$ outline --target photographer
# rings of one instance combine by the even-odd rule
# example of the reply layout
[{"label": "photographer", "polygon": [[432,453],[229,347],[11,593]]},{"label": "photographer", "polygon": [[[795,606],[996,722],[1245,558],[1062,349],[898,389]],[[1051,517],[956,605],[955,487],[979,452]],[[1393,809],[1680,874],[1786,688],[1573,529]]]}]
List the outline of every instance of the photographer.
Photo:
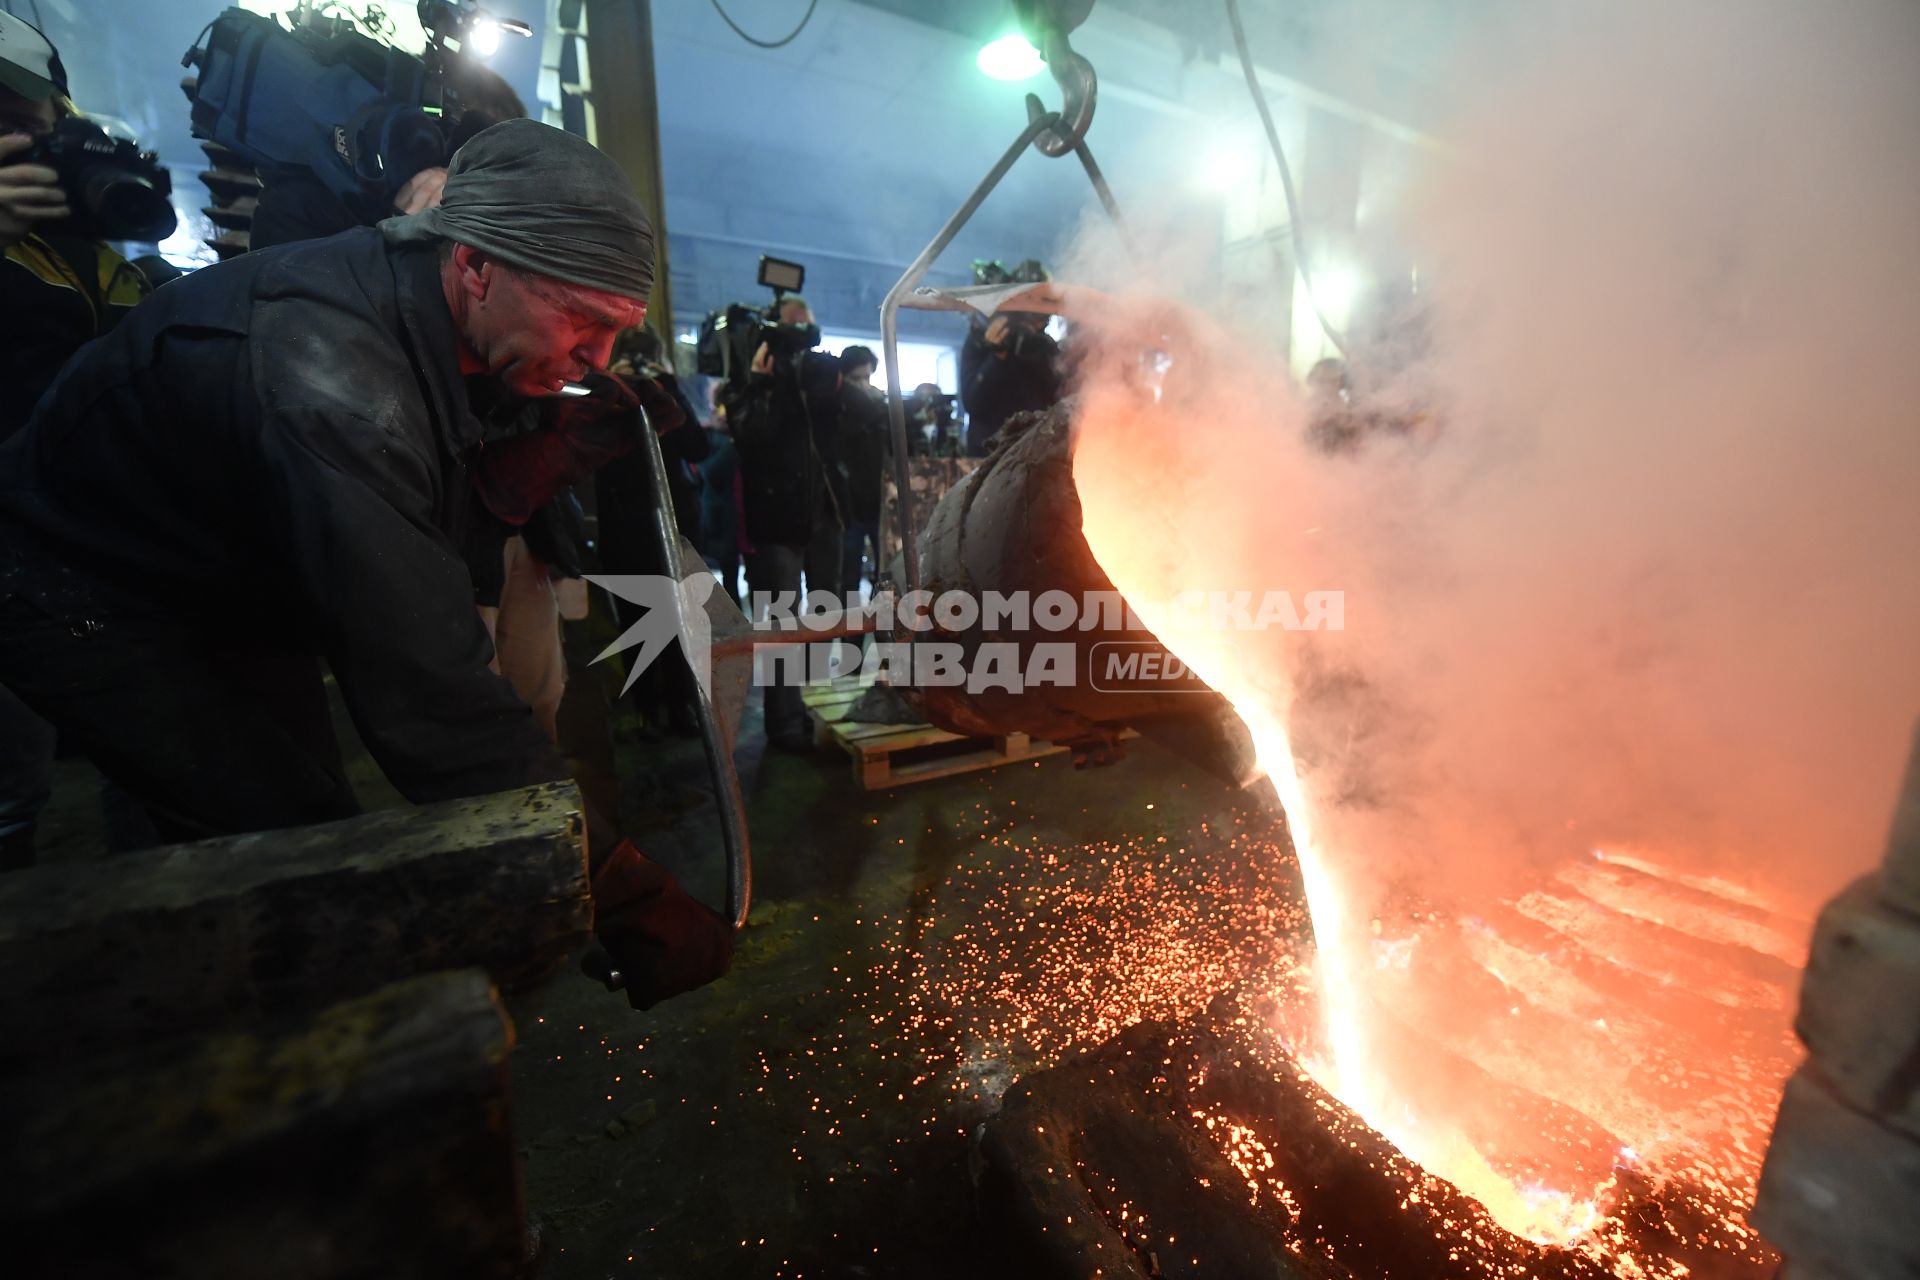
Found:
[{"label": "photographer", "polygon": [[[390,214],[413,215],[438,204],[448,171],[442,166],[428,166],[408,176],[395,193],[391,209],[354,211],[309,170],[285,169],[262,174],[264,185],[250,225],[249,247],[256,250],[331,235],[358,225],[373,225]],[[455,62],[449,74],[462,109],[448,136],[447,149],[449,154],[492,124],[526,117],[525,106],[510,85],[492,70],[463,60]]]},{"label": "photographer", "polygon": [[123,257],[101,241],[77,235],[63,225],[75,210],[54,169],[32,161],[26,154],[64,118],[78,114],[68,96],[66,74],[54,47],[31,24],[0,10],[0,245],[5,255],[0,334],[0,441],[19,429],[67,359],[84,344],[106,332],[149,291],[147,281]]},{"label": "photographer", "polygon": [[[1013,311],[997,313],[984,322],[975,316],[959,358],[960,400],[967,413],[966,454],[982,458],[1006,420],[1015,413],[1044,410],[1058,401],[1063,393],[1060,346],[1045,331],[1043,318],[1035,314]],[[973,269],[975,285],[1042,284],[1050,278],[1040,262],[1029,259],[1010,271],[997,261],[975,261]]]},{"label": "photographer", "polygon": [[[811,349],[820,339],[808,302],[790,294],[778,302],[774,324],[767,326],[753,357],[747,379],[727,389],[726,412],[740,456],[745,533],[752,547],[745,558],[750,592],[776,595],[801,591],[803,570],[806,590],[840,594],[844,492],[838,437],[840,384],[839,361]],[[784,750],[805,751],[812,743],[798,688],[768,684],[764,693],[768,741]]]},{"label": "photographer", "polygon": [[909,456],[957,457],[958,450],[953,409],[954,397],[943,392],[936,383],[926,382],[917,385],[905,405]]},{"label": "photographer", "polygon": [[892,452],[886,396],[871,384],[878,360],[871,348],[853,344],[842,351],[841,441],[846,473],[848,502],[841,577],[844,588],[850,592],[858,587],[869,546],[873,560],[873,579],[877,582],[882,569],[880,527],[885,472]]},{"label": "photographer", "polygon": [[1002,425],[1015,413],[1044,410],[1058,401],[1063,391],[1059,370],[1060,348],[1041,326],[1038,318],[1019,313],[1001,313],[971,328],[960,356],[961,400],[967,412],[966,453],[973,457],[985,456]]},{"label": "photographer", "polygon": [[[0,244],[5,260],[0,269],[0,442],[18,431],[64,364],[80,347],[112,328],[148,291],[147,282],[124,258],[101,241],[77,235],[65,224],[74,211],[56,170],[27,158],[37,140],[52,132],[59,120],[76,114],[59,54],[35,27],[0,10]],[[32,865],[36,821],[50,796],[55,732],[0,686],[0,870]]]}]

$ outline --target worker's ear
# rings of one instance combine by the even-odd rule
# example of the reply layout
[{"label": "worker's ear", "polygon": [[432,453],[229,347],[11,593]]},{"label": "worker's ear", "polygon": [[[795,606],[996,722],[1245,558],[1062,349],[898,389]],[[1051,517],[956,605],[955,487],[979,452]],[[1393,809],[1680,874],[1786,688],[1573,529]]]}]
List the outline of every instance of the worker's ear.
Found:
[{"label": "worker's ear", "polygon": [[451,255],[458,289],[477,301],[484,300],[497,276],[498,267],[485,252],[463,244],[455,244]]}]

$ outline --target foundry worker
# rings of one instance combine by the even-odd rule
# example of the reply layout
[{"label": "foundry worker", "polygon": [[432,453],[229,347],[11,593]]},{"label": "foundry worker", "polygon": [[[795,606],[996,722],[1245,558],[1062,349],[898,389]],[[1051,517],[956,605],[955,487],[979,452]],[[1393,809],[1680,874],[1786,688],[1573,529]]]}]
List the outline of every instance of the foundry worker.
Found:
[{"label": "foundry worker", "polygon": [[[396,788],[415,804],[477,795],[565,777],[565,767],[527,707],[488,665],[492,653],[458,546],[473,490],[530,510],[606,456],[601,439],[488,439],[475,405],[550,395],[605,366],[616,334],[643,318],[655,261],[651,227],[632,188],[609,158],[574,135],[523,119],[487,128],[456,153],[437,209],[221,262],[170,284],[67,366],[20,433],[0,449],[0,680],[148,810],[172,841],[326,821],[357,811],[329,727],[318,661],[324,658],[363,740]],[[726,969],[731,930],[590,813],[597,927],[638,1005],[702,984]],[[609,420],[632,437],[639,414]],[[524,415],[487,413],[487,423],[518,422]]]}]

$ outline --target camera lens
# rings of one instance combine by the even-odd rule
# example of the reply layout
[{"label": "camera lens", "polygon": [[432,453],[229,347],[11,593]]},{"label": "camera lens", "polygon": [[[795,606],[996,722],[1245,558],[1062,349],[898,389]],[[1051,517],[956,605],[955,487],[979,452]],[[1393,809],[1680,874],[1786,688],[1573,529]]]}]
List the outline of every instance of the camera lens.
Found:
[{"label": "camera lens", "polygon": [[158,241],[171,234],[177,224],[177,217],[167,196],[145,177],[115,166],[99,165],[88,172],[82,185],[85,207],[95,221],[110,232],[105,238]]}]

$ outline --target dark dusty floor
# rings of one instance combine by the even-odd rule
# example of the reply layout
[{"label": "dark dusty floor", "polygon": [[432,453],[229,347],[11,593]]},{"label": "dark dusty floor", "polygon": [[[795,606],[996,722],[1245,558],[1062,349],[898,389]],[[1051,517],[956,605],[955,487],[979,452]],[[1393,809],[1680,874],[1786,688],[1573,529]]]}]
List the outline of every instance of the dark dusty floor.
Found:
[{"label": "dark dusty floor", "polygon": [[[743,750],[756,858],[756,906],[727,980],[642,1014],[585,982],[565,983],[524,1014],[516,1086],[531,1209],[552,1229],[549,1276],[972,1276],[1019,1272],[977,1226],[967,1167],[967,1135],[1020,1072],[1106,1038],[1144,1013],[1188,1012],[1294,933],[1293,874],[1258,815],[1239,820],[1229,789],[1146,742],[1109,768],[1076,772],[1065,756],[878,793],[860,792],[840,755],[760,757],[751,738]],[[646,844],[718,899],[705,807]],[[686,749],[673,752],[675,775],[703,786],[704,766]]]},{"label": "dark dusty floor", "polygon": [[[765,752],[752,715],[739,753],[755,848],[756,904],[727,979],[643,1013],[583,977],[569,977],[513,1010],[520,1036],[513,1079],[529,1209],[544,1229],[544,1278],[1020,1275],[1019,1262],[977,1223],[968,1171],[968,1135],[1017,1075],[1102,1041],[1140,1017],[1183,1015],[1300,934],[1296,873],[1266,819],[1218,782],[1146,740],[1115,765],[1076,773],[1064,755],[875,794],[859,791],[839,753],[799,757]],[[719,857],[703,759],[691,741],[641,742],[623,715],[628,803],[650,826],[637,839],[708,901],[719,901]],[[93,792],[71,761],[43,835],[55,846],[85,843]],[[370,804],[378,777],[355,779]]]}]

